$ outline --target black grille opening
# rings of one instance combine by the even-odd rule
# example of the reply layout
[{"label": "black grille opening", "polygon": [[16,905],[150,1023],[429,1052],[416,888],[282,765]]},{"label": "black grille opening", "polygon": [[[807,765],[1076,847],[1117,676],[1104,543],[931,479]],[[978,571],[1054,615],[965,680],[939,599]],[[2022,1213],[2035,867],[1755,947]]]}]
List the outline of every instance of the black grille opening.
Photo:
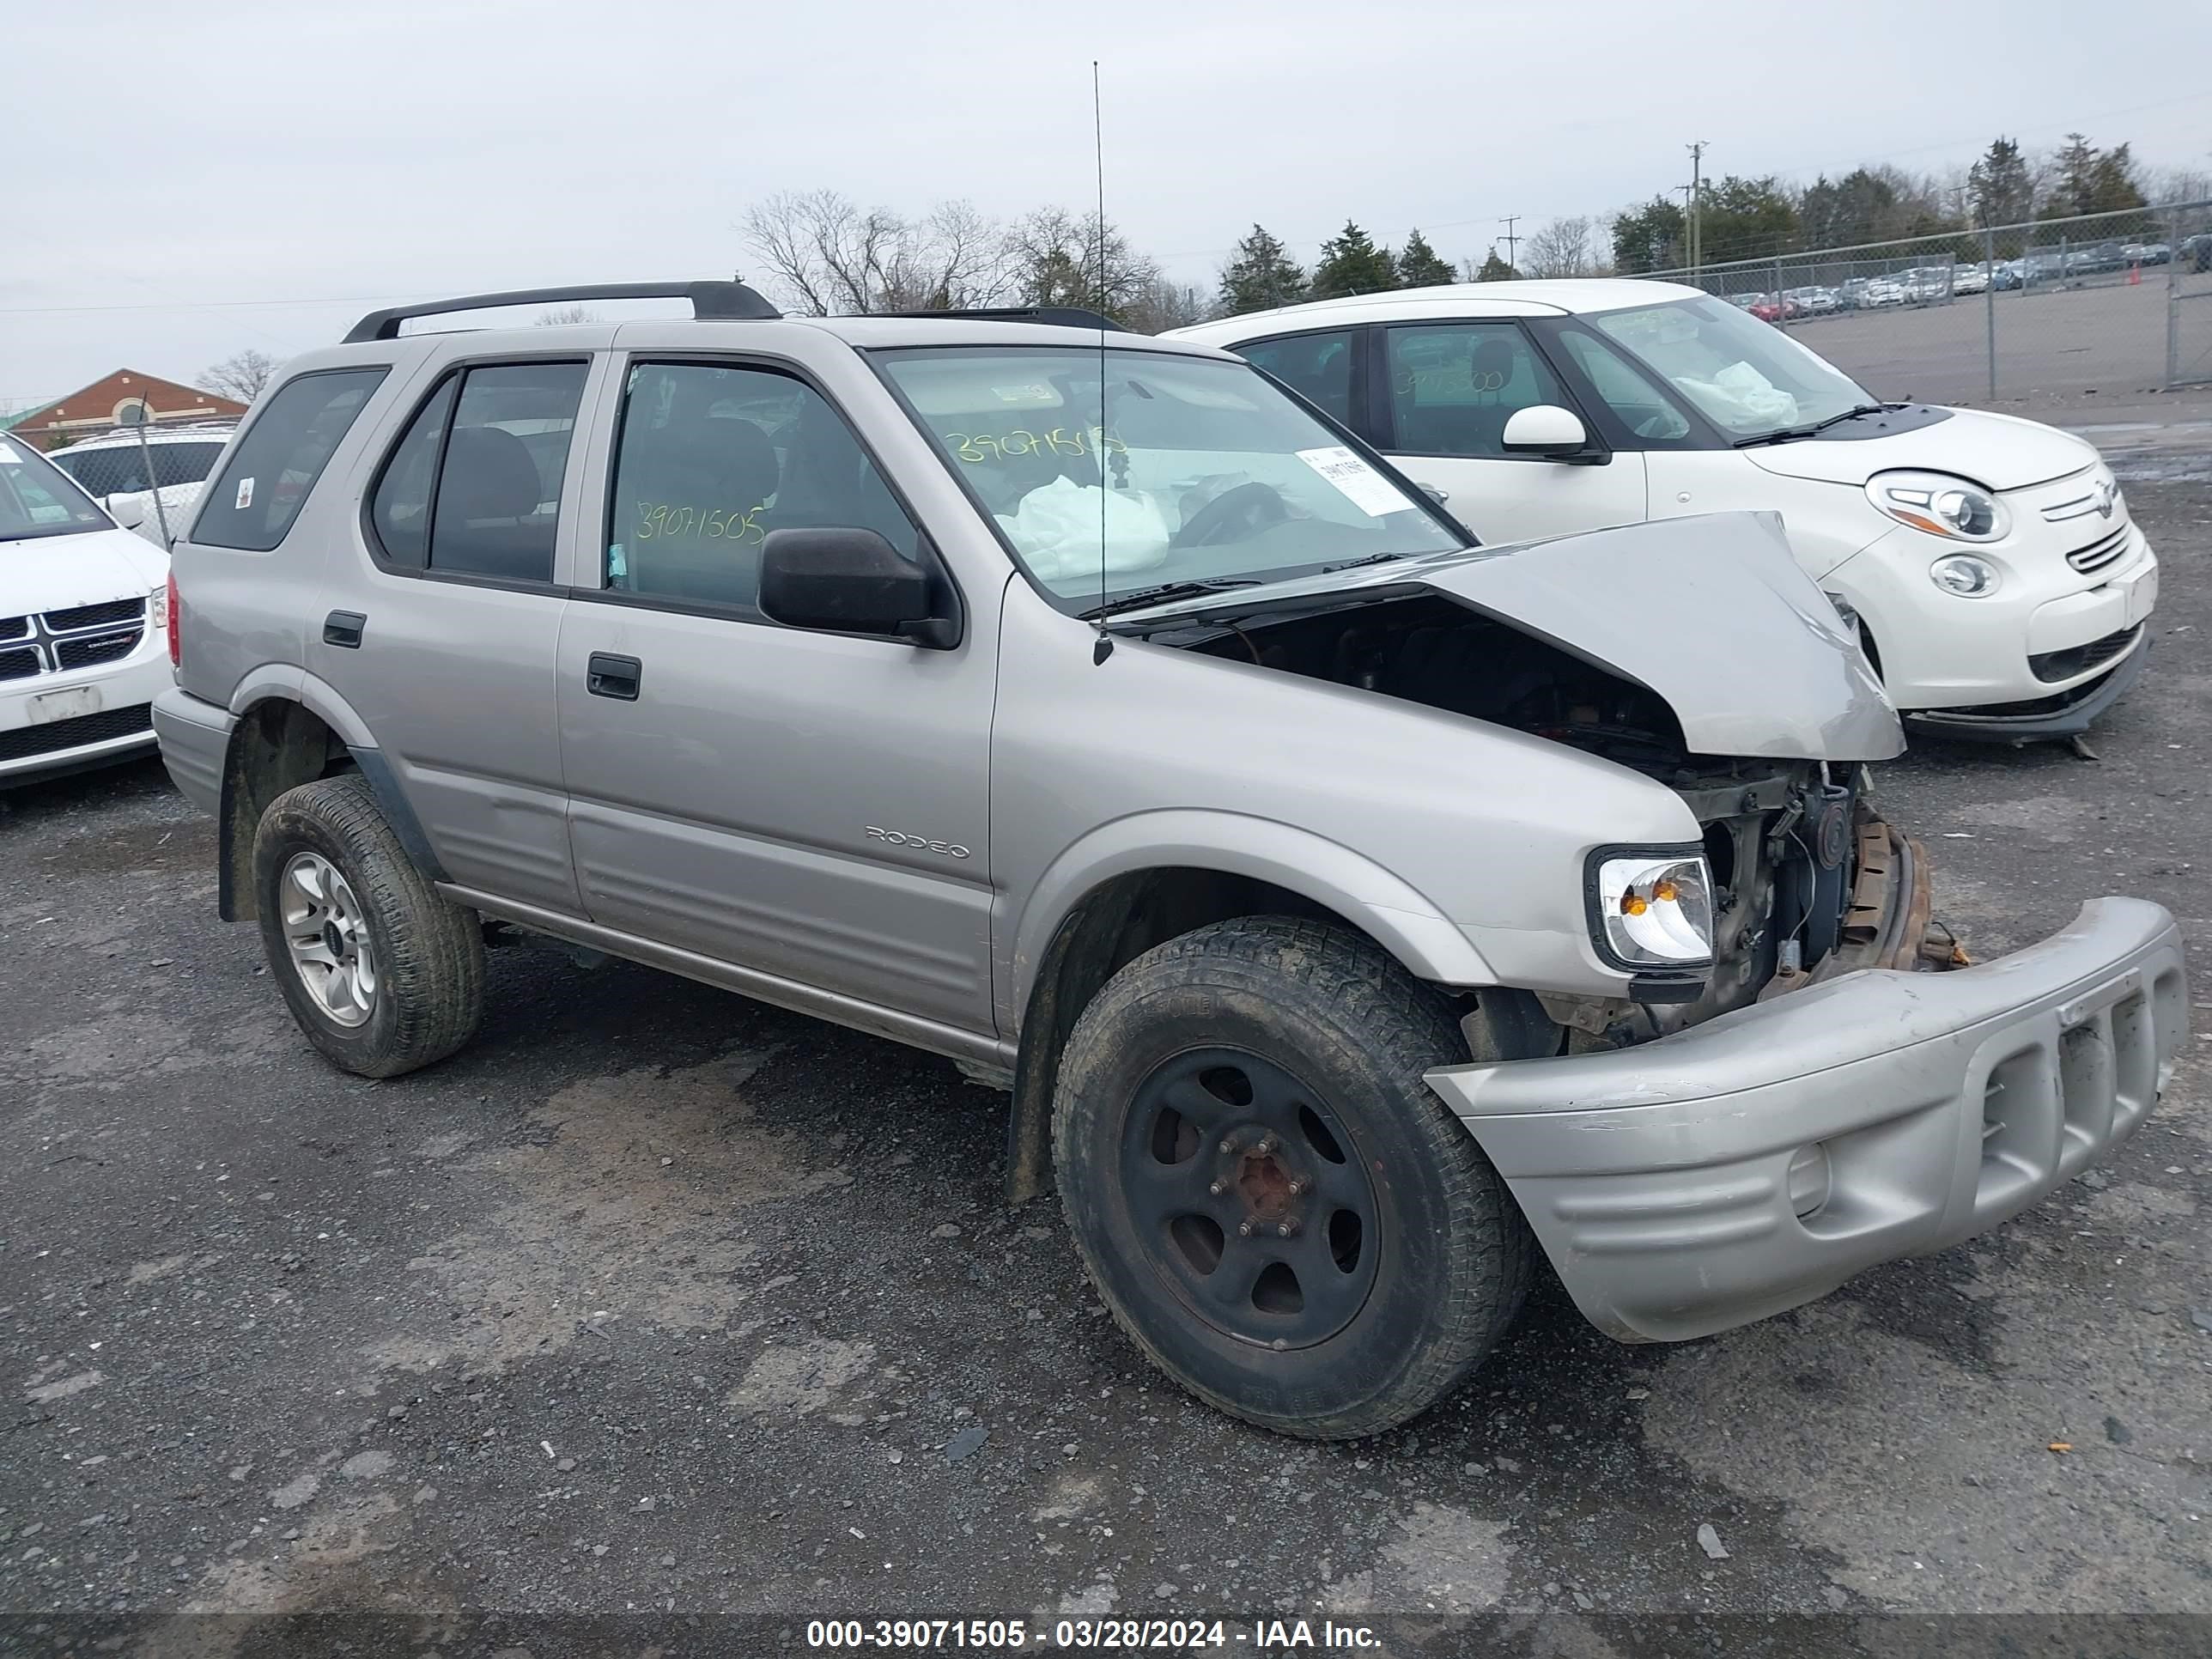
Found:
[{"label": "black grille opening", "polygon": [[61,670],[70,670],[118,660],[130,655],[143,637],[143,629],[134,629],[125,632],[89,638],[63,641],[54,647]]},{"label": "black grille opening", "polygon": [[40,672],[40,661],[36,650],[26,647],[0,652],[0,681],[27,678]]},{"label": "black grille opening", "polygon": [[2032,672],[2039,681],[2052,683],[2090,671],[2125,653],[2142,631],[2140,626],[2124,629],[2081,646],[2049,653],[2031,654],[2027,659]]},{"label": "black grille opening", "polygon": [[45,613],[45,623],[50,632],[59,633],[141,619],[143,616],[145,602],[142,598],[107,602]]},{"label": "black grille opening", "polygon": [[2066,556],[2069,563],[2077,571],[2087,573],[2112,565],[2123,556],[2127,548],[2128,531],[2124,528],[2087,546],[2069,553]]},{"label": "black grille opening", "polygon": [[30,617],[0,617],[0,641],[25,638],[29,635],[31,629]]},{"label": "black grille opening", "polygon": [[151,731],[150,704],[139,704],[0,733],[0,762],[25,759]]}]

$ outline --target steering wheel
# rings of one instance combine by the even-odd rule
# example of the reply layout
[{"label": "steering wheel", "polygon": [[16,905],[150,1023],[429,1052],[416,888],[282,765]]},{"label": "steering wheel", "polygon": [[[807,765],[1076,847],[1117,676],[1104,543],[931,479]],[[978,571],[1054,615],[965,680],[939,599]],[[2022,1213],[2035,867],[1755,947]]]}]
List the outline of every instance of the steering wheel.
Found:
[{"label": "steering wheel", "polygon": [[1287,520],[1291,514],[1281,495],[1273,487],[1255,480],[1231,489],[1200,508],[1170,538],[1173,546],[1208,546],[1252,534]]}]

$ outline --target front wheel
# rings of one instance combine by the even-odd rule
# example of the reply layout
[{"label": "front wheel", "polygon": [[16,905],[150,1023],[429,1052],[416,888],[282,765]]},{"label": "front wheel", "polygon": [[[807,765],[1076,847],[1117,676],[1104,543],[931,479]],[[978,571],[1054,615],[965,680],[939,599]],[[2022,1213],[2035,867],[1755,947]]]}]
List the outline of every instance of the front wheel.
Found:
[{"label": "front wheel", "polygon": [[1532,1242],[1516,1206],[1478,1147],[1421,1079],[1427,1068],[1465,1057],[1448,1006],[1371,943],[1332,924],[1283,917],[1245,917],[1204,927],[1158,946],[1119,970],[1079,1019],[1060,1062],[1054,1133],[1059,1183],[1085,1265],[1120,1326],[1154,1362],[1197,1396],[1235,1416],[1287,1434],[1334,1438],[1371,1435],[1405,1422],[1444,1395],[1482,1359],[1520,1308],[1529,1269]]},{"label": "front wheel", "polygon": [[472,1036],[481,1015],[483,975],[482,934],[474,915],[441,898],[410,859],[360,775],[346,774],[301,785],[272,801],[258,827],[253,847],[253,878],[268,967],[302,1032],[322,1054],[345,1070],[376,1079],[398,1075],[445,1058]]}]

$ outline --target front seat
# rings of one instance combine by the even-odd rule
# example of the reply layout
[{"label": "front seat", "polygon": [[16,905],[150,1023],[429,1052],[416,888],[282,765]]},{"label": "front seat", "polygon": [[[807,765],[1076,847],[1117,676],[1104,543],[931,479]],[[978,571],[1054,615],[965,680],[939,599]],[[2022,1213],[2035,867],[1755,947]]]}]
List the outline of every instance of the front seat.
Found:
[{"label": "front seat", "polygon": [[553,515],[538,516],[544,489],[537,467],[521,439],[497,426],[457,428],[449,441],[439,484],[431,548],[432,566],[521,580],[546,581],[551,578],[556,522]]},{"label": "front seat", "polygon": [[[631,589],[748,607],[757,596],[759,543],[768,526],[761,509],[778,493],[781,468],[775,445],[755,422],[735,416],[717,417],[712,411],[724,388],[704,377],[678,379],[675,397],[661,428],[635,435],[635,456],[623,470],[619,516]],[[757,526],[751,532],[727,527],[750,513]],[[708,534],[708,517],[719,512],[723,533]]]}]

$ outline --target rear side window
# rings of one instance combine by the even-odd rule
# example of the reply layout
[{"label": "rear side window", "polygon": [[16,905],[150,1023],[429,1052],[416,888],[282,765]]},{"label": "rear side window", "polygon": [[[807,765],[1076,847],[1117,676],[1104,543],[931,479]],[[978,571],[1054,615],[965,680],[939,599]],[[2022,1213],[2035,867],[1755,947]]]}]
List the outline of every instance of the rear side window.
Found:
[{"label": "rear side window", "polygon": [[1352,425],[1352,368],[1354,337],[1349,331],[1303,335],[1248,344],[1237,349],[1240,355],[1283,382],[1343,424]]},{"label": "rear side window", "polygon": [[203,544],[251,550],[271,550],[283,541],[327,462],[388,369],[378,367],[302,374],[284,385],[229,449],[228,463],[204,495],[191,539]]},{"label": "rear side window", "polygon": [[562,485],[588,365],[576,362],[483,365],[448,377],[422,406],[387,459],[371,500],[370,523],[381,552],[392,563],[446,573],[532,583],[551,581]]}]

